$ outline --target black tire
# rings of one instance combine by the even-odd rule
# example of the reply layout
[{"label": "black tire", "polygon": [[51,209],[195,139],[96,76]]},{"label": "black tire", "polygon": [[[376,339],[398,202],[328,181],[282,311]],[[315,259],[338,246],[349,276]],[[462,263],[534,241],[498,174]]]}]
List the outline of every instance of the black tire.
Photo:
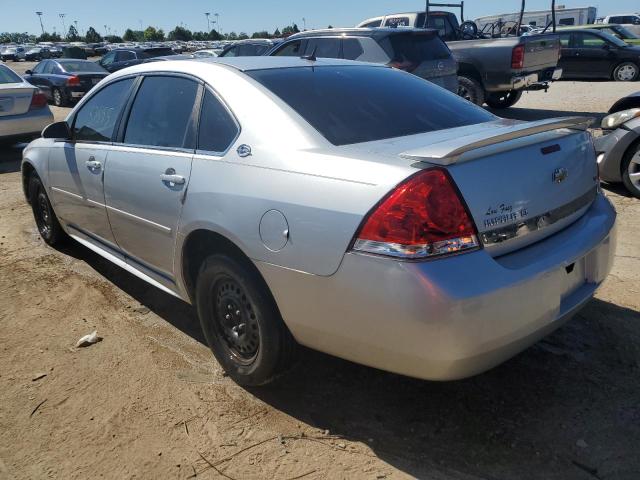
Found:
[{"label": "black tire", "polygon": [[640,175],[640,144],[636,142],[635,146],[631,147],[625,154],[621,165],[622,171],[622,179],[625,187],[635,198],[640,198],[640,179],[632,179],[630,175],[635,174]]},{"label": "black tire", "polygon": [[459,76],[458,79],[459,84],[458,89],[458,95],[475,104],[482,106],[485,100],[485,94],[483,86],[476,80],[472,78],[463,76]]},{"label": "black tire", "polygon": [[632,62],[624,62],[615,67],[613,74],[613,80],[618,81],[633,81],[637,80],[640,75],[640,67],[636,63]]},{"label": "black tire", "polygon": [[40,179],[36,174],[32,174],[29,180],[29,197],[34,217],[39,234],[46,243],[51,246],[59,246],[69,238],[62,228],[53,209],[46,193],[46,190]]},{"label": "black tire", "polygon": [[52,91],[52,100],[54,105],[60,107],[68,106],[67,105],[68,103],[63,92],[59,89],[57,88],[53,88]]},{"label": "black tire", "polygon": [[236,383],[246,386],[257,386],[269,383],[291,365],[295,351],[296,343],[281,317],[275,302],[264,281],[253,266],[225,255],[213,255],[206,259],[200,269],[196,285],[196,305],[203,333],[214,355],[225,371]]},{"label": "black tire", "polygon": [[519,101],[522,95],[522,91],[510,90],[512,91],[500,92],[494,92],[490,93],[486,96],[485,101],[489,107],[496,109],[503,109],[508,108],[512,106]]}]

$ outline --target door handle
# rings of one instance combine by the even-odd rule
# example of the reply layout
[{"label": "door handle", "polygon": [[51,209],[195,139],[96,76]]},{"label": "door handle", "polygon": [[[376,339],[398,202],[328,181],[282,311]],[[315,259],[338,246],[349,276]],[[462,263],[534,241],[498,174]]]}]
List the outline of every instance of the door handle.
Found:
[{"label": "door handle", "polygon": [[101,168],[101,162],[95,160],[95,159],[92,155],[85,163],[86,166],[91,170],[97,170]]},{"label": "door handle", "polygon": [[185,177],[176,174],[174,168],[168,168],[165,173],[160,175],[160,178],[162,182],[175,185],[183,185],[185,182]]}]

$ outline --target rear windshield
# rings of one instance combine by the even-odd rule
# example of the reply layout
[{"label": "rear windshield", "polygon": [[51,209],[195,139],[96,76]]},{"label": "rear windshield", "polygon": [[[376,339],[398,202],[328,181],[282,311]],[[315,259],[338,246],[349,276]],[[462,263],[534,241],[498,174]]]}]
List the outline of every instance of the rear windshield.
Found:
[{"label": "rear windshield", "polygon": [[451,52],[444,42],[434,33],[405,32],[407,33],[390,35],[380,41],[380,45],[393,61],[404,62],[402,61],[419,62],[433,60],[443,60],[451,57]]},{"label": "rear windshield", "polygon": [[433,84],[416,76],[389,68],[356,65],[352,66],[325,66],[259,70],[246,72],[285,102],[334,145],[343,145],[391,138],[486,122],[496,119],[492,114]]},{"label": "rear windshield", "polygon": [[93,62],[66,62],[59,62],[65,72],[88,72],[103,73],[104,69],[98,65]]},{"label": "rear windshield", "polygon": [[17,83],[21,83],[22,79],[8,68],[4,66],[0,65],[0,84]]}]

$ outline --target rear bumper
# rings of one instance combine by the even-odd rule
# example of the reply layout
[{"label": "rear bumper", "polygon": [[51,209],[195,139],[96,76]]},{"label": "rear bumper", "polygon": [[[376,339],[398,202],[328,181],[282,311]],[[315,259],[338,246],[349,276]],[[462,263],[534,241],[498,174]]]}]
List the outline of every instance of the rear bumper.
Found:
[{"label": "rear bumper", "polygon": [[414,377],[433,380],[449,380],[467,377],[487,370],[518,353],[561,325],[587,303],[610,271],[615,251],[615,212],[607,199],[600,194],[586,214],[568,228],[543,241],[511,254],[495,259],[483,250],[433,261],[417,262],[400,262],[390,259],[351,253],[346,254],[338,271],[331,277],[314,276],[262,263],[257,264],[273,293],[285,321],[295,338],[303,345],[362,364]]},{"label": "rear bumper", "polygon": [[31,138],[39,136],[42,130],[48,125],[53,122],[53,115],[48,106],[42,108],[31,110],[24,114],[0,117],[0,139],[5,140],[11,138]]},{"label": "rear bumper", "polygon": [[492,92],[527,89],[537,85],[541,85],[548,82],[560,79],[562,75],[562,69],[557,67],[553,67],[532,73],[524,73],[516,75],[498,73],[487,79],[486,84],[486,90]]}]

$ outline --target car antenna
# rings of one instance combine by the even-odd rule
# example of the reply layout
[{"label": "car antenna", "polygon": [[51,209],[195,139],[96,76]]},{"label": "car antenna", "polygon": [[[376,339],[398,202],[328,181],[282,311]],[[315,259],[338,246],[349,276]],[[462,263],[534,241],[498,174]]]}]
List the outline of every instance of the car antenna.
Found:
[{"label": "car antenna", "polygon": [[306,60],[313,61],[317,61],[316,55],[317,45],[318,44],[316,44],[311,54],[307,55],[303,55],[301,58]]}]

